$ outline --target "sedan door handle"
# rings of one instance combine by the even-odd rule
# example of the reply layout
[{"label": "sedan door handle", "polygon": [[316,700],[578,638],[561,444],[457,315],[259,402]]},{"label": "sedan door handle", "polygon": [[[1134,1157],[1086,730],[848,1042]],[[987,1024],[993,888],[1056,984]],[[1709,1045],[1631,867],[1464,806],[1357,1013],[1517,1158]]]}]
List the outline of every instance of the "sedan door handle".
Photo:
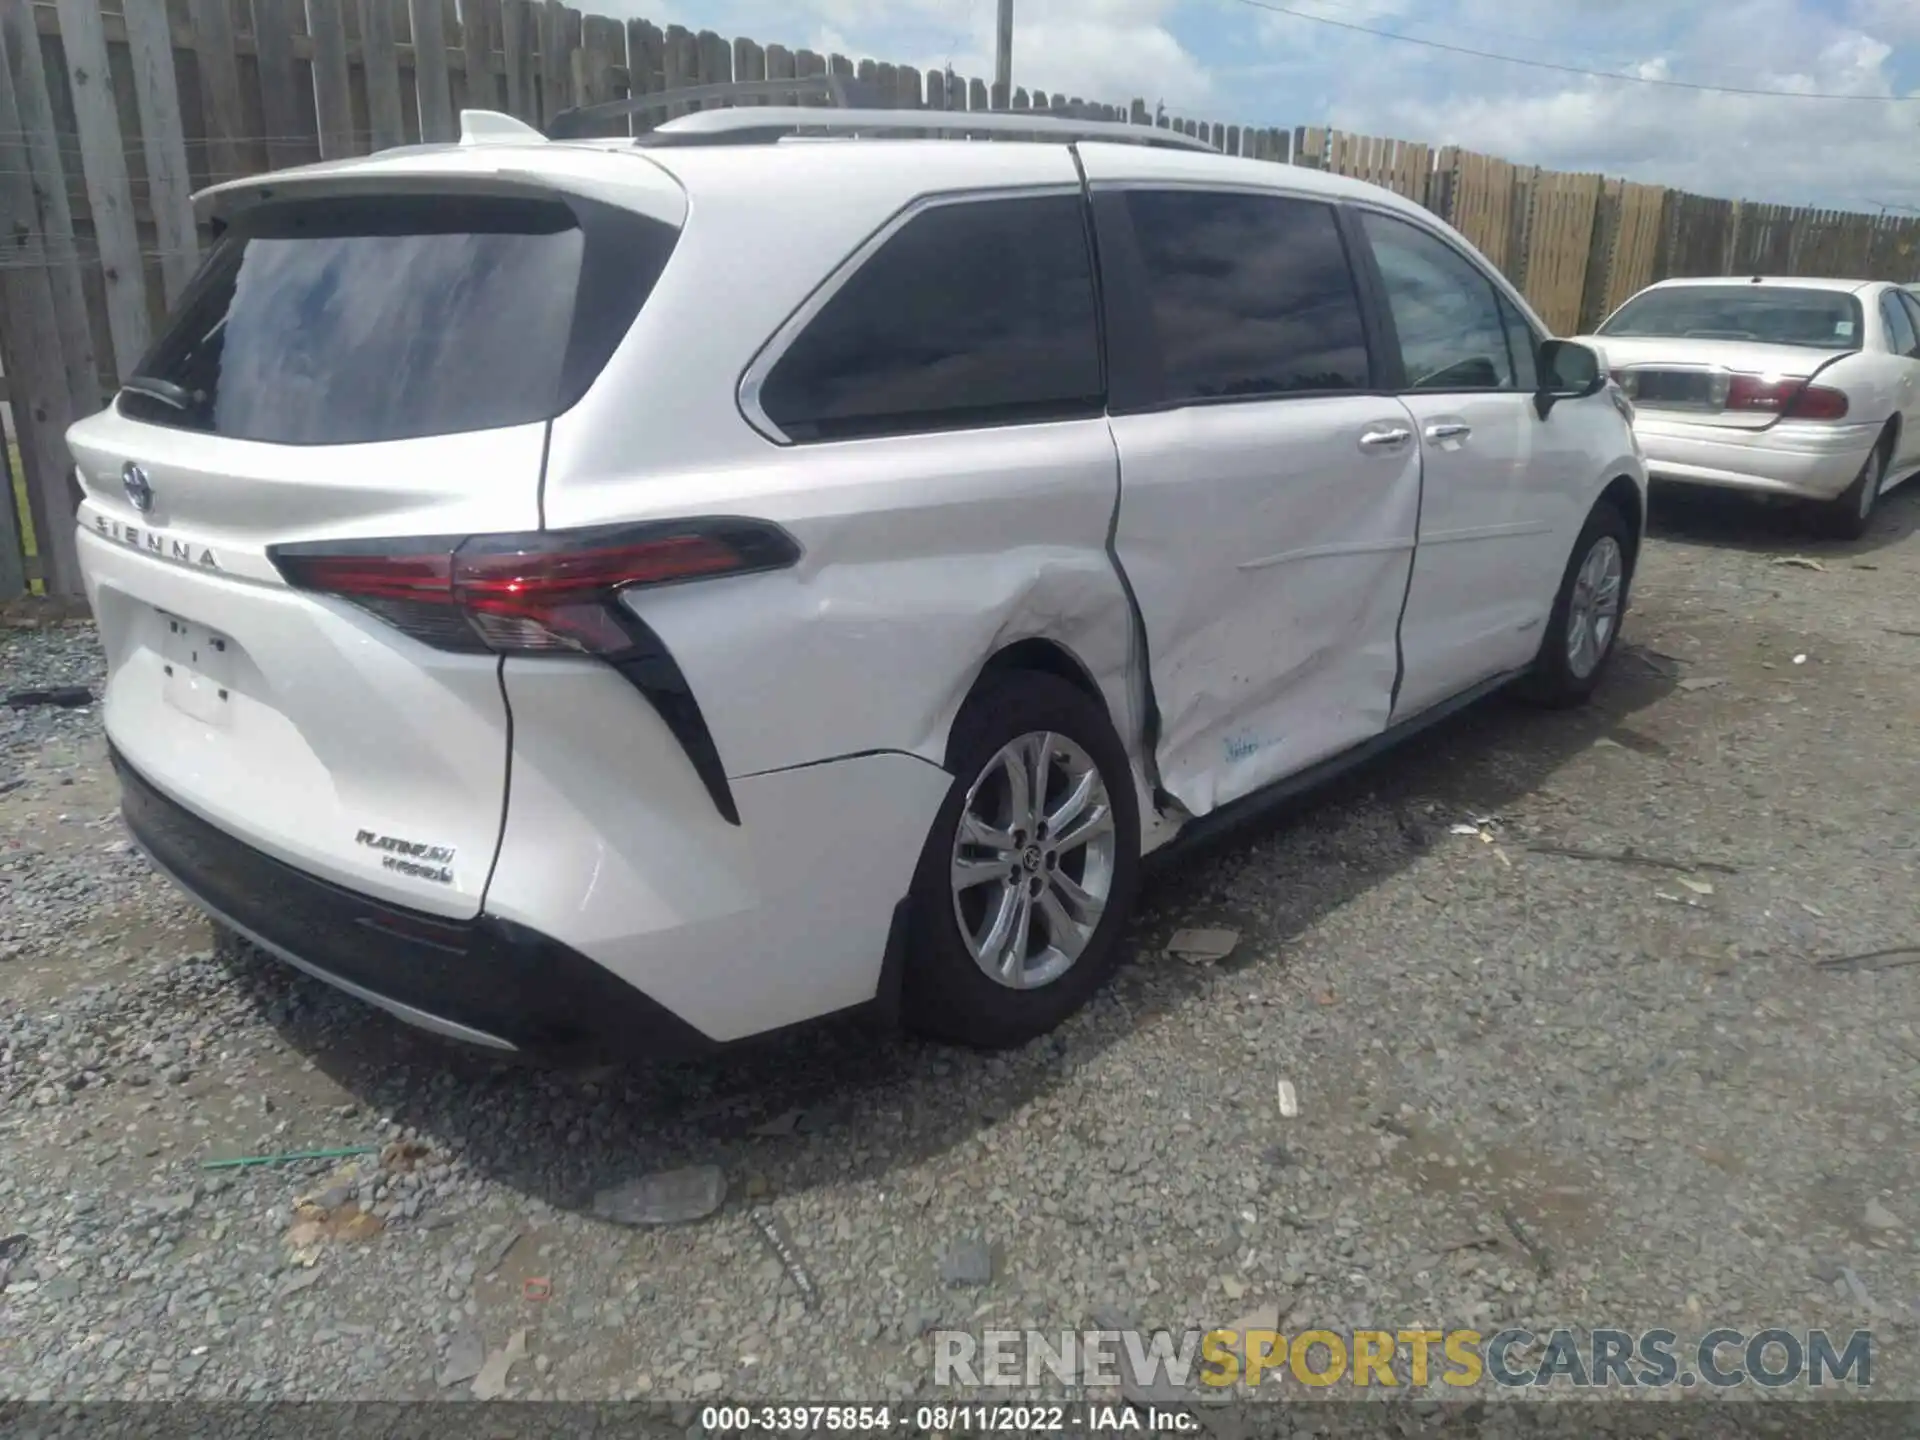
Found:
[{"label": "sedan door handle", "polygon": [[1412,438],[1412,432],[1404,427],[1383,427],[1370,430],[1362,434],[1359,439],[1359,445],[1371,449],[1390,448],[1404,443]]},{"label": "sedan door handle", "polygon": [[1462,422],[1441,422],[1427,426],[1424,433],[1429,440],[1463,439],[1471,434],[1471,426]]}]

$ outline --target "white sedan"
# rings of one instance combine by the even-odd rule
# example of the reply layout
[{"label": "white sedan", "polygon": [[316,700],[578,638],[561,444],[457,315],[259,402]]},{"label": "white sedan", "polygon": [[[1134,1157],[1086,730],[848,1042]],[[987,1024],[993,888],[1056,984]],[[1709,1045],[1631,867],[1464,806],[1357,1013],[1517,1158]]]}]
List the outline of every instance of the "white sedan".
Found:
[{"label": "white sedan", "polygon": [[1635,431],[1652,478],[1816,501],[1825,529],[1847,539],[1864,534],[1879,497],[1920,468],[1920,297],[1895,284],[1837,279],[1720,277],[1669,280],[1641,291],[1605,321],[1589,340],[1603,351],[1616,382],[1635,406]]}]

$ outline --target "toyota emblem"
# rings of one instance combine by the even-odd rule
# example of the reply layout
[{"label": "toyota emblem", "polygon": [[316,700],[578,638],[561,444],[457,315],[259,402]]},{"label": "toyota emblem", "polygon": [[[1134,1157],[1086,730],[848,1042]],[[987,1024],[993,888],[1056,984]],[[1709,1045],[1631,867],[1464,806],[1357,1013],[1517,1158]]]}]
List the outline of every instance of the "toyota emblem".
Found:
[{"label": "toyota emblem", "polygon": [[129,462],[123,466],[122,476],[123,488],[128,499],[137,511],[144,514],[151,510],[154,502],[153,488],[144,470],[137,464]]}]

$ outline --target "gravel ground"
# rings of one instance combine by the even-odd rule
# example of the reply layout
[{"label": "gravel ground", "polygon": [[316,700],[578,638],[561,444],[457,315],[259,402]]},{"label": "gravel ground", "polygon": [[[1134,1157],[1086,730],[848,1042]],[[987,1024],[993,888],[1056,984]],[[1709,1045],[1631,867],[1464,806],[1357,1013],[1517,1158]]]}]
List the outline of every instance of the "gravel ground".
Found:
[{"label": "gravel ground", "polygon": [[[0,712],[0,1235],[24,1234],[0,1295],[0,1398],[467,1397],[482,1358],[525,1333],[503,1393],[520,1398],[932,1397],[931,1329],[1131,1323],[1178,1328],[1277,1313],[1285,1329],[1414,1326],[1871,1327],[1876,1393],[1920,1399],[1920,1103],[1920,967],[1821,969],[1817,960],[1920,943],[1920,487],[1894,497],[1869,540],[1843,547],[1801,540],[1784,517],[1718,501],[1664,499],[1617,669],[1589,711],[1544,715],[1496,699],[1261,830],[1226,841],[1154,879],[1120,980],[1060,1034],[1003,1057],[829,1031],[715,1064],[569,1075],[505,1066],[405,1029],[247,950],[228,950],[126,843],[95,710]],[[710,1164],[728,1177],[727,1204],[702,1223],[645,1231],[592,1218],[596,1188],[667,1167]],[[56,623],[0,631],[4,688],[100,681],[91,629]],[[386,1153],[275,1168],[202,1171],[203,1159],[352,1145]],[[1233,955],[1197,966],[1166,954],[1180,926],[1236,928]],[[774,1215],[808,1284],[786,1273],[754,1222]],[[948,1283],[970,1258],[991,1265],[985,1284]],[[1299,1095],[1293,1119],[1275,1101],[1280,1079]]]}]

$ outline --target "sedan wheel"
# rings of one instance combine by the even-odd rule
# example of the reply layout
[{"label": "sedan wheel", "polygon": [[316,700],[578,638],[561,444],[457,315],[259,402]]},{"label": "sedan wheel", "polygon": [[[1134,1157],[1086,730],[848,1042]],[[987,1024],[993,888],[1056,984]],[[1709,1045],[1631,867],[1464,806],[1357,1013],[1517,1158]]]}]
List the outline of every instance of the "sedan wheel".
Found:
[{"label": "sedan wheel", "polygon": [[1890,444],[1885,439],[1866,460],[1853,483],[1841,495],[1819,507],[1820,527],[1830,536],[1841,539],[1857,539],[1867,534],[1883,487],[1889,460]]}]

